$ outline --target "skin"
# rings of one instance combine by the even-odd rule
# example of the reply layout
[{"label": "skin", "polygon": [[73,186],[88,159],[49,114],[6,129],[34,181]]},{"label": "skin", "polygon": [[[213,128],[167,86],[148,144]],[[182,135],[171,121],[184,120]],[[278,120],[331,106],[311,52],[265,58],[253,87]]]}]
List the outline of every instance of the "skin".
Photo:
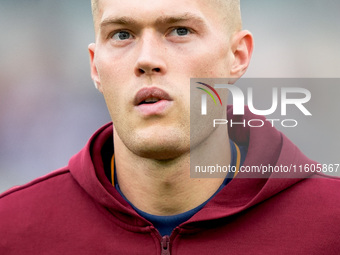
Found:
[{"label": "skin", "polygon": [[[214,1],[196,0],[147,0],[143,1],[133,0],[120,1],[116,0],[99,0],[95,17],[96,43],[90,44],[89,49],[91,64],[91,75],[99,90],[103,94],[114,125],[114,142],[117,177],[122,191],[129,201],[141,210],[154,215],[173,215],[187,211],[206,201],[221,185],[223,178],[207,179],[190,178],[190,157],[200,158],[204,155],[215,155],[213,163],[227,166],[230,162],[230,152],[227,128],[222,126],[215,129],[205,123],[196,129],[197,134],[190,136],[190,78],[201,77],[213,78],[222,77],[230,77],[234,80],[242,76],[248,66],[253,46],[251,34],[247,31],[242,31],[235,27],[226,26],[225,18]],[[172,99],[170,106],[160,114],[149,116],[141,115],[133,103],[137,91],[146,87],[155,87],[166,91]],[[199,118],[198,109],[191,109],[192,119]],[[225,109],[212,116],[225,116]]]}]

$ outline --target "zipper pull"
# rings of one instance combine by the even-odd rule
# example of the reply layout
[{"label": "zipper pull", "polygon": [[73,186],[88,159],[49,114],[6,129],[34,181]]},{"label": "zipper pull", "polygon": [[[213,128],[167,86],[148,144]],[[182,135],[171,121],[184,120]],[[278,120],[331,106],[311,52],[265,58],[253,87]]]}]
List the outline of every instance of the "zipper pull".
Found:
[{"label": "zipper pull", "polygon": [[162,238],[161,245],[161,255],[170,255],[170,240],[169,236],[165,235],[167,236],[163,236]]}]

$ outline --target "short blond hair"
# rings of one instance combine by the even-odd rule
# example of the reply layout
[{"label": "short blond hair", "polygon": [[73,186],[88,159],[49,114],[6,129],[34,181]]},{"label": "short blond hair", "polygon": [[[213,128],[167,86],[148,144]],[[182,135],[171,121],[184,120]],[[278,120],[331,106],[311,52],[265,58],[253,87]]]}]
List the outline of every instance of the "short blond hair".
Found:
[{"label": "short blond hair", "polygon": [[238,31],[242,29],[241,9],[240,6],[240,0],[212,0],[217,2],[220,9],[222,13],[222,16],[225,21],[227,26],[233,31]]},{"label": "short blond hair", "polygon": [[98,0],[91,0],[91,6],[93,18],[94,18],[96,13],[97,13],[98,9]]}]

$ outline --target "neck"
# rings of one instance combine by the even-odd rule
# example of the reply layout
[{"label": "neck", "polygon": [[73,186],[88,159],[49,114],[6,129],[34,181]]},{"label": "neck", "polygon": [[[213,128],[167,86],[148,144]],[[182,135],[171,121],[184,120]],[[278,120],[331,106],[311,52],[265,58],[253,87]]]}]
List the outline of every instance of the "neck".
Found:
[{"label": "neck", "polygon": [[220,126],[210,135],[208,139],[189,151],[174,159],[168,160],[157,160],[141,157],[128,150],[114,131],[115,158],[116,168],[120,189],[128,200],[137,208],[147,213],[155,215],[175,215],[192,209],[198,206],[210,198],[217,190],[224,180],[225,176],[221,178],[190,178],[190,158],[202,158],[213,155],[213,164],[226,165],[230,165],[230,148],[227,130]]}]

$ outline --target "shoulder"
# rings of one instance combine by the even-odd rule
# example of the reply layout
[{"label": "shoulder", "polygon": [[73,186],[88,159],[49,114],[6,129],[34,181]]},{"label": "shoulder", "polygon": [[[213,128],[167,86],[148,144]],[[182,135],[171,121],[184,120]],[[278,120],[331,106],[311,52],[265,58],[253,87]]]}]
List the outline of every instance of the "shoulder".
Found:
[{"label": "shoulder", "polygon": [[289,197],[290,203],[296,203],[296,206],[305,210],[304,215],[312,213],[321,217],[325,217],[324,220],[334,220],[340,223],[340,178],[331,176],[321,175],[314,175],[313,177],[305,179],[297,183],[287,190],[290,195]]},{"label": "shoulder", "polygon": [[[68,168],[63,168],[33,181],[23,186],[15,187],[0,195],[0,254],[23,254],[23,250],[27,254],[45,254],[46,249],[57,251],[62,254],[70,254],[69,245],[62,245],[69,242],[67,240],[72,240],[78,245],[87,245],[83,240],[88,240],[84,236],[94,235],[88,229],[93,227],[93,219],[99,219],[103,209],[99,209],[92,199],[74,177]],[[103,221],[107,224],[106,217]],[[2,253],[2,249],[6,252]]]},{"label": "shoulder", "polygon": [[316,174],[309,178],[308,178],[301,182],[297,184],[299,188],[299,185],[302,189],[303,188],[321,196],[323,195],[330,196],[334,197],[336,199],[340,199],[340,179],[339,177],[320,174]]},{"label": "shoulder", "polygon": [[42,188],[46,186],[52,186],[52,187],[56,185],[63,179],[67,178],[68,173],[69,175],[69,171],[66,167],[61,169],[57,170],[50,173],[46,175],[36,179],[24,185],[18,186],[16,186],[8,190],[1,194],[0,195],[0,205],[5,201],[16,199],[16,198],[26,194],[32,195],[38,192]]},{"label": "shoulder", "polygon": [[[304,222],[307,226],[316,225],[322,228],[327,225],[340,231],[339,225],[340,219],[340,178],[336,177],[321,175],[314,175],[309,178],[299,179],[276,179],[272,180],[275,185],[273,189],[283,185],[287,186],[279,191],[272,195],[269,200],[265,203],[271,211],[274,211],[283,218],[287,218],[294,221],[292,217],[299,219],[299,224]],[[293,185],[285,185],[290,182]]]},{"label": "shoulder", "polygon": [[79,187],[71,175],[70,171],[66,168],[62,168],[21,186],[14,187],[5,192],[0,195],[0,225],[4,224],[7,219],[24,218],[35,213],[38,213],[53,207],[62,199],[67,198],[72,191],[79,190]]},{"label": "shoulder", "polygon": [[[79,220],[79,212],[86,211],[92,212],[93,205],[88,201],[92,201],[83,189],[73,177],[71,173],[67,168],[63,168],[33,181],[25,185],[21,186],[15,187],[0,195],[0,246],[9,247],[21,247],[28,246],[33,242],[44,239],[50,245],[54,244],[48,240],[52,240],[51,235],[59,236],[57,238],[62,238],[67,226],[76,226]],[[21,236],[20,242],[16,237]],[[56,231],[58,229],[63,229],[63,231]]]}]

